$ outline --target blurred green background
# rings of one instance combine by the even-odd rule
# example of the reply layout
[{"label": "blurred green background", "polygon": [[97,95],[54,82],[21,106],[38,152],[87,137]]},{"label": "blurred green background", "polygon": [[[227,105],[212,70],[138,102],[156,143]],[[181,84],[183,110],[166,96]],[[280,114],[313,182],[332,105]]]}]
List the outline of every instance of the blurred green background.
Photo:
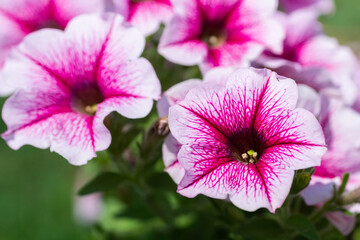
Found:
[{"label": "blurred green background", "polygon": [[[28,146],[24,147],[18,151],[12,151],[0,138],[0,240],[53,240],[92,239],[90,230],[85,227],[78,224],[74,219],[73,208],[75,175],[79,168],[69,165],[66,160],[54,153],[51,153],[47,150],[40,150]],[[360,0],[336,0],[337,9],[335,14],[321,18],[326,32],[330,35],[338,38],[341,43],[349,45],[360,55]],[[3,122],[0,122],[0,132],[4,132],[6,128]],[[354,239],[360,239],[360,234],[355,234]]]}]

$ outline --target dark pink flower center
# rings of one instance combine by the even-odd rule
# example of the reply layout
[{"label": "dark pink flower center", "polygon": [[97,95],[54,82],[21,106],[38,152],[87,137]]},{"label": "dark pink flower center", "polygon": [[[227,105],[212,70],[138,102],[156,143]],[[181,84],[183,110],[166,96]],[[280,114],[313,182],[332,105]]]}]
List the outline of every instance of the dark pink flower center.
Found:
[{"label": "dark pink flower center", "polygon": [[203,42],[204,42],[210,47],[216,47],[220,46],[225,42],[227,37],[227,33],[225,29],[225,24],[222,22],[212,22],[204,21],[202,28],[201,38]]},{"label": "dark pink flower center", "polygon": [[97,105],[102,102],[103,102],[104,98],[100,90],[96,84],[94,83],[90,83],[92,84],[81,84],[77,86],[75,86],[72,92],[72,99],[71,104],[73,109],[78,112],[88,115],[93,115],[96,113],[97,109]]},{"label": "dark pink flower center", "polygon": [[230,146],[234,159],[242,162],[249,163],[256,163],[261,157],[265,150],[265,142],[261,136],[253,129],[249,130],[244,130],[233,134],[228,137],[229,141],[228,145]]}]

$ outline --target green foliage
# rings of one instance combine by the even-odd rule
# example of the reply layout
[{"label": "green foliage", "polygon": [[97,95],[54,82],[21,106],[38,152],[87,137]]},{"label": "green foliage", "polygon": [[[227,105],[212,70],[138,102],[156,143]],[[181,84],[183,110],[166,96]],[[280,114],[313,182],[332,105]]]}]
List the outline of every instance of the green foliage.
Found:
[{"label": "green foliage", "polygon": [[309,218],[304,215],[299,215],[301,214],[297,215],[294,215],[288,219],[287,223],[288,225],[288,227],[293,228],[296,232],[297,233],[309,240],[320,240],[320,236],[319,236],[313,223],[314,222],[311,222]]},{"label": "green foliage", "polygon": [[311,180],[311,177],[314,172],[314,168],[310,168],[310,169],[296,171],[290,192],[292,194],[297,194],[307,187],[309,184]]},{"label": "green foliage", "polygon": [[97,192],[101,192],[109,190],[116,188],[119,184],[123,182],[125,179],[124,177],[114,172],[102,172],[79,190],[79,195],[85,195]]}]

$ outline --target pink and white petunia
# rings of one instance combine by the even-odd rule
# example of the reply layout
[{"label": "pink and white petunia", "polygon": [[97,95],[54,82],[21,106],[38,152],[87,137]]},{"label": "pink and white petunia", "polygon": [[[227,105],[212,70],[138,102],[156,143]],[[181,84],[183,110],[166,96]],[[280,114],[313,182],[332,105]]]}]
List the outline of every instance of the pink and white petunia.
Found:
[{"label": "pink and white petunia", "polygon": [[[50,27],[63,29],[71,19],[78,15],[86,13],[99,13],[105,10],[105,0],[39,0],[2,0],[0,3],[0,21],[1,25],[0,32],[0,72],[6,59],[6,58],[13,47],[20,43],[26,35],[37,30]],[[8,95],[14,90],[7,86],[6,86],[0,86],[0,95]],[[1,85],[6,83],[0,82]]]},{"label": "pink and white petunia", "polygon": [[66,28],[65,32],[53,29],[44,29],[28,35],[20,45],[14,49],[10,55],[3,72],[3,76],[19,90],[5,102],[2,115],[8,129],[2,136],[12,148],[17,149],[26,144],[32,145],[39,148],[49,148],[65,157],[71,164],[81,165],[96,156],[96,151],[103,151],[110,145],[111,137],[109,130],[103,125],[104,118],[114,111],[128,118],[143,118],[151,111],[154,99],[158,99],[161,93],[159,81],[151,64],[145,59],[140,57],[145,45],[145,40],[142,34],[135,28],[127,26],[120,15],[107,14],[102,16],[96,15],[82,15],[72,20]]},{"label": "pink and white petunia", "polygon": [[279,74],[293,79],[298,83],[305,84],[312,87],[318,91],[325,88],[330,88],[339,89],[345,100],[350,105],[354,102],[356,97],[355,84],[352,78],[356,64],[356,58],[350,48],[338,45],[337,40],[326,36],[322,34],[321,25],[317,22],[316,17],[313,13],[305,10],[299,10],[288,15],[279,13],[277,17],[283,24],[286,30],[286,36],[283,45],[284,45],[283,52],[279,54],[267,50],[257,61],[260,65],[274,70]]},{"label": "pink and white petunia", "polygon": [[[217,67],[209,71],[204,77],[204,81],[197,79],[191,79],[177,84],[169,89],[163,93],[162,98],[158,101],[157,105],[157,109],[160,117],[168,117],[168,112],[170,107],[175,105],[177,102],[182,101],[190,90],[200,86],[207,83],[225,85],[226,81],[228,77],[234,70],[233,68]],[[165,170],[177,184],[181,181],[185,173],[184,169],[180,164],[177,157],[178,152],[180,151],[181,145],[171,134],[166,138],[162,147],[163,157],[164,162],[165,166]]]},{"label": "pink and white petunia", "polygon": [[161,23],[165,23],[172,17],[173,11],[172,4],[170,0],[113,0],[115,9],[116,12],[121,14],[132,24],[136,27],[146,36],[150,35],[156,32],[159,28]]},{"label": "pink and white petunia", "polygon": [[251,1],[245,0],[216,0],[212,1],[200,0],[173,0],[175,14],[166,26],[159,45],[159,53],[170,61],[178,64],[190,66],[199,64],[203,71],[206,71],[213,67],[220,66],[232,66],[249,65],[249,62],[257,58],[262,51],[266,48],[279,53],[282,47],[282,41],[284,37],[284,31],[280,23],[276,21],[273,17],[277,7],[277,0],[255,0]]},{"label": "pink and white petunia", "polygon": [[319,14],[326,14],[330,13],[334,10],[335,6],[333,0],[279,0],[280,7],[286,12],[292,12],[298,10],[303,9],[309,12],[312,12],[318,15]]},{"label": "pink and white petunia", "polygon": [[185,175],[178,186],[178,192],[184,196],[191,197],[201,194],[220,199],[228,199],[240,208],[249,211],[254,211],[259,208],[264,207],[273,212],[283,203],[289,193],[295,170],[320,165],[320,159],[326,150],[324,138],[321,128],[314,115],[304,109],[295,108],[297,100],[297,87],[293,80],[280,77],[270,70],[240,69],[231,74],[224,86],[208,84],[199,87],[188,92],[184,100],[179,102],[169,110],[169,125],[171,132],[177,141],[182,145],[178,157],[179,162],[185,170]]},{"label": "pink and white petunia", "polygon": [[[321,108],[318,117],[324,132],[328,150],[323,157],[321,165],[315,168],[315,172],[309,185],[301,194],[308,205],[316,205],[320,206],[333,197],[334,191],[334,186],[338,187],[341,182],[341,178],[346,172],[350,174],[350,181],[346,189],[350,191],[360,186],[360,178],[358,177],[360,170],[360,141],[357,136],[360,134],[360,114],[349,107],[346,107],[340,98],[331,92],[322,92],[319,100],[312,101],[316,104],[320,100]],[[345,235],[349,234],[353,229],[355,222],[355,218],[347,216],[341,212],[328,212],[325,216]],[[348,206],[348,210],[354,213],[360,212],[358,206]]]}]

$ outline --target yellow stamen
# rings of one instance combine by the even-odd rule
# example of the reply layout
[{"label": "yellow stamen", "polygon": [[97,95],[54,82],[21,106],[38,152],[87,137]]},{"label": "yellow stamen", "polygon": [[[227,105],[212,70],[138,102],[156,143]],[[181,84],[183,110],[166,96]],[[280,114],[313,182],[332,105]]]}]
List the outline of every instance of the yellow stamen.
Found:
[{"label": "yellow stamen", "polygon": [[93,104],[95,105],[89,105],[85,107],[85,112],[89,114],[95,114],[97,111],[97,104]]}]

